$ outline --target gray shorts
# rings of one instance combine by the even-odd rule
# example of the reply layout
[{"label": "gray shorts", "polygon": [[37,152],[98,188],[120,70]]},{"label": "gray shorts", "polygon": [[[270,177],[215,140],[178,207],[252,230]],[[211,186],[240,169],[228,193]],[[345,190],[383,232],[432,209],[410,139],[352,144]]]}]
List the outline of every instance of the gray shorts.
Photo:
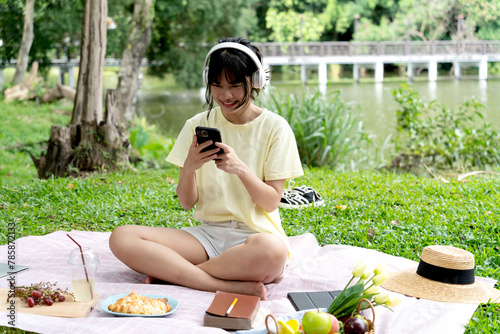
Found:
[{"label": "gray shorts", "polygon": [[243,244],[250,235],[257,233],[258,232],[252,230],[244,223],[232,220],[231,221],[217,222],[213,222],[203,221],[201,225],[181,228],[195,237],[204,247],[210,259],[219,255],[228,249],[239,244]]}]

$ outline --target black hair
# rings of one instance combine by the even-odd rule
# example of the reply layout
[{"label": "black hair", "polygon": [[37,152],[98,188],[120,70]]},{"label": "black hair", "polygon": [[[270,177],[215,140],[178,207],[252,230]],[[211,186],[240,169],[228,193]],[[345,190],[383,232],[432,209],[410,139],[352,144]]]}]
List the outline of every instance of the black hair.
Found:
[{"label": "black hair", "polygon": [[[260,89],[251,86],[251,80],[253,73],[258,70],[258,66],[251,57],[242,51],[234,48],[225,48],[214,51],[210,56],[208,64],[209,68],[208,73],[207,87],[205,94],[205,107],[208,107],[208,112],[212,111],[214,104],[214,100],[210,90],[211,83],[219,83],[221,73],[224,69],[227,82],[232,84],[239,83],[243,83],[245,92],[245,96],[243,100],[237,108],[245,104],[249,98],[254,100],[259,95]],[[262,56],[258,48],[252,45],[247,39],[239,38],[228,38],[220,39],[218,43],[230,42],[242,44],[247,47],[255,53],[262,64]]]}]

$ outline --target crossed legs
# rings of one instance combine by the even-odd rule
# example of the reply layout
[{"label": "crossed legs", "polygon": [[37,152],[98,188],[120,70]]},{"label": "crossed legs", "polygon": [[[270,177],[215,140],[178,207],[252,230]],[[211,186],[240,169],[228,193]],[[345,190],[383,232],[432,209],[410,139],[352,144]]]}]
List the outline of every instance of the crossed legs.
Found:
[{"label": "crossed legs", "polygon": [[249,236],[244,244],[232,247],[215,258],[209,259],[201,243],[190,234],[182,230],[168,228],[128,225],[117,227],[111,235],[109,242],[110,247],[115,256],[132,269],[155,278],[195,289],[214,292],[218,290],[259,296],[265,300],[266,292],[264,284],[271,282],[281,275],[283,269],[287,259],[287,247],[278,237],[268,233],[257,233]]}]

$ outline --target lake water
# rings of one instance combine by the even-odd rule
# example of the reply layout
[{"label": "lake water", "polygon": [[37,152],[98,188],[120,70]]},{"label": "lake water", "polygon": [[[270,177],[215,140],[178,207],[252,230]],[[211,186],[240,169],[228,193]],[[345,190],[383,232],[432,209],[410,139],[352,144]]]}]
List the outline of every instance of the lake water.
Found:
[{"label": "lake water", "polygon": [[[326,93],[337,90],[341,90],[341,97],[345,102],[358,104],[361,109],[365,130],[377,136],[378,142],[382,142],[389,134],[394,133],[396,122],[396,111],[399,106],[395,101],[392,95],[392,91],[400,87],[402,82],[389,81],[382,83],[352,83],[329,83],[327,87],[322,88]],[[420,94],[421,99],[427,102],[435,100],[444,105],[453,109],[457,109],[459,105],[475,96],[486,108],[482,112],[485,120],[493,125],[494,129],[500,129],[500,79],[491,79],[484,81],[480,81],[475,78],[465,78],[461,80],[441,79],[436,82],[416,81],[410,84],[412,88]],[[157,124],[162,130],[175,136],[181,129],[186,119],[203,110],[203,92],[198,90],[186,91],[177,91],[159,90],[157,86],[148,86],[147,78],[141,87],[139,95],[137,112],[139,116],[146,117],[149,122]],[[299,83],[289,84],[282,81],[273,80],[270,89],[266,88],[271,93],[278,91],[282,93],[295,94],[300,97],[305,87],[312,91],[317,91],[320,87],[313,85],[304,86]]]}]

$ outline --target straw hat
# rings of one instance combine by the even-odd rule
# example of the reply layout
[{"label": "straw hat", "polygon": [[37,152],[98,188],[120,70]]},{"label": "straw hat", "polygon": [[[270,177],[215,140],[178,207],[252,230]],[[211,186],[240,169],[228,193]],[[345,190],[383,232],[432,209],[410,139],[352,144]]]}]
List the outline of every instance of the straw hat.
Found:
[{"label": "straw hat", "polygon": [[487,303],[491,298],[491,302],[500,303],[500,291],[475,281],[475,277],[474,270],[475,266],[474,255],[468,251],[450,246],[431,245],[424,248],[421,257],[418,267],[389,274],[389,279],[381,285],[385,289],[410,296],[420,298],[443,302],[466,303]]}]

